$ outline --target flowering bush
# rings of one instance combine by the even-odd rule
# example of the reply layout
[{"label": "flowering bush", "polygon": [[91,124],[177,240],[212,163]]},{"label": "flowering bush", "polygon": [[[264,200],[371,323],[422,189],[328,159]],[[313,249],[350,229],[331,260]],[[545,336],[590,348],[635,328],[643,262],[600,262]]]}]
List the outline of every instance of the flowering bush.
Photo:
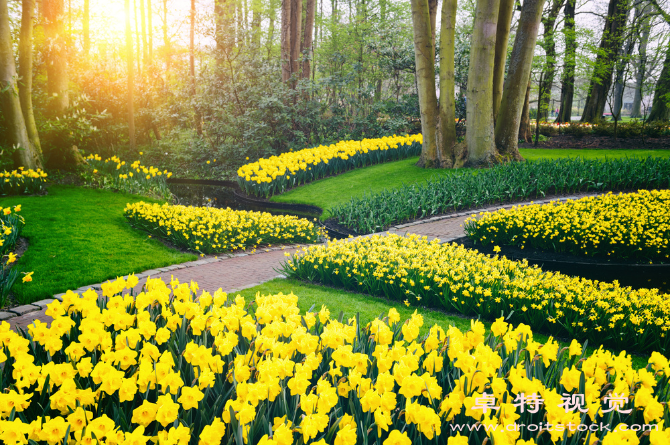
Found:
[{"label": "flowering bush", "polygon": [[522,247],[528,246],[545,250],[592,256],[606,256],[635,259],[667,261],[670,256],[670,190],[641,191],[634,193],[613,195],[609,193],[598,197],[589,197],[565,202],[553,201],[549,204],[520,206],[482,214],[468,218],[463,226],[469,238],[484,245],[492,244],[513,245]]},{"label": "flowering bush", "polygon": [[7,303],[7,299],[10,290],[19,275],[18,269],[11,266],[16,260],[16,256],[13,251],[19,238],[25,222],[23,217],[17,213],[21,211],[21,205],[16,205],[13,210],[9,207],[5,208],[0,207],[0,309]]},{"label": "flowering bush", "polygon": [[385,137],[377,139],[365,139],[361,141],[342,141],[335,144],[286,153],[279,156],[273,156],[267,159],[262,158],[255,162],[244,165],[238,169],[238,183],[245,193],[266,197],[283,192],[293,187],[354,168],[401,159],[420,154],[422,143],[422,134],[416,135]]},{"label": "flowering bush", "polygon": [[22,167],[17,170],[0,172],[0,195],[34,194],[43,191],[45,182],[48,174],[40,169],[34,170],[30,169],[26,170]]},{"label": "flowering bush", "polygon": [[392,234],[388,236],[375,235],[369,238],[335,241],[323,246],[313,246],[297,252],[284,266],[285,273],[291,277],[333,285],[398,300],[454,310],[469,315],[477,315],[492,319],[506,313],[513,321],[526,323],[535,329],[542,329],[572,338],[642,351],[656,350],[667,351],[670,346],[670,296],[661,294],[656,290],[623,288],[617,284],[599,282],[547,272],[527,264],[497,257],[492,258],[456,244],[440,244],[439,240],[429,241],[417,235],[403,237]]},{"label": "flowering bush", "polygon": [[[42,443],[157,444],[350,445],[361,444],[406,445],[434,441],[438,444],[457,445],[492,443],[497,445],[567,443],[642,444],[661,445],[670,442],[670,431],[664,428],[668,415],[668,359],[655,352],[645,369],[634,370],[627,354],[614,355],[601,349],[588,356],[576,340],[562,350],[556,341],[536,342],[528,325],[513,327],[499,318],[488,335],[482,323],[473,321],[469,332],[434,325],[426,336],[418,337],[424,320],[418,312],[403,323],[395,309],[363,327],[355,317],[346,321],[331,318],[327,307],[300,315],[295,294],[258,296],[249,304],[239,295],[233,301],[219,289],[213,295],[204,291],[196,299],[197,285],[150,279],[136,299],[122,291],[137,284],[136,277],[103,284],[103,299],[92,289],[81,295],[68,292],[61,302],[50,303],[47,313],[55,318],[50,327],[36,320],[26,332],[14,333],[4,321],[0,327],[0,383],[5,390],[0,396],[0,440],[7,444]],[[546,431],[529,428],[542,422]],[[645,433],[635,431],[644,423]]]},{"label": "flowering bush", "polygon": [[227,209],[162,204],[163,205],[139,202],[126,205],[124,212],[127,219],[135,226],[169,241],[178,246],[202,253],[212,253],[223,252],[269,244],[290,243],[315,243],[324,235],[321,229],[311,221],[293,216],[283,215],[276,216],[265,212],[238,211]]},{"label": "flowering bush", "polygon": [[171,177],[173,173],[166,171],[161,171],[155,167],[142,165],[140,159],[128,164],[115,156],[103,160],[98,154],[92,154],[84,159],[91,166],[92,170],[84,174],[85,181],[97,187],[123,191],[127,193],[170,199],[172,195],[167,185],[166,179]]}]

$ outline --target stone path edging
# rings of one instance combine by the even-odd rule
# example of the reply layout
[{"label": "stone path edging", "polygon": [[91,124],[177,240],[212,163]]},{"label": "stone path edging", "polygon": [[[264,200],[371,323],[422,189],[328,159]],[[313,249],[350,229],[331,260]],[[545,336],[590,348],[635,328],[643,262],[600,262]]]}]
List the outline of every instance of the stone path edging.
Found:
[{"label": "stone path edging", "polygon": [[[283,261],[284,255],[278,256],[277,252],[282,251],[292,253],[309,244],[297,244],[259,249],[233,254],[224,254],[220,256],[209,256],[198,260],[145,271],[134,275],[140,280],[136,288],[140,289],[148,277],[169,279],[174,275],[182,282],[191,280],[197,282],[201,289],[212,292],[220,287],[230,293],[253,287],[276,278],[284,278],[275,270]],[[469,217],[479,213],[507,209],[516,206],[534,204],[546,204],[553,201],[565,201],[600,195],[596,193],[494,206],[433,217],[391,227],[387,231],[361,236],[368,237],[379,235],[383,236],[389,233],[403,234],[412,233],[426,236],[430,239],[439,238],[441,243],[450,242],[465,235],[461,224]],[[8,321],[12,328],[27,326],[37,319],[47,323],[52,319],[45,314],[46,305],[57,299],[62,301],[64,293],[59,293],[48,299],[0,311],[0,322]],[[81,287],[72,291],[80,294],[91,288],[100,291],[102,282]]]}]

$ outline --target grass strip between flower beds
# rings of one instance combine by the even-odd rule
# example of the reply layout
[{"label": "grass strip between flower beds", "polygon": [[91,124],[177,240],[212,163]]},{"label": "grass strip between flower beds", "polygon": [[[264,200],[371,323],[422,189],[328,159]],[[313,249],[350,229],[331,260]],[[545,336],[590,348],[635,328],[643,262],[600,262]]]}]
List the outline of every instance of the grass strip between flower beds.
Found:
[{"label": "grass strip between flower beds", "polygon": [[623,288],[616,284],[592,281],[549,272],[504,258],[490,257],[454,244],[440,244],[439,240],[429,241],[417,235],[402,236],[391,235],[335,241],[323,246],[313,246],[300,250],[283,265],[284,273],[292,278],[338,286],[411,304],[418,303],[491,319],[504,315],[514,322],[527,323],[534,329],[551,332],[557,335],[639,352],[667,351],[670,346],[670,299],[656,290]]},{"label": "grass strip between flower beds", "polygon": [[655,157],[643,159],[626,158],[609,160],[589,160],[577,158],[508,163],[472,173],[464,172],[429,180],[421,184],[414,184],[387,190],[360,198],[353,198],[348,203],[331,208],[332,217],[339,223],[360,234],[378,232],[400,223],[435,215],[498,203],[519,201],[541,197],[552,194],[670,188],[670,158]]},{"label": "grass strip between flower beds", "polygon": [[176,246],[204,254],[226,252],[250,247],[254,248],[260,245],[279,244],[316,243],[324,236],[322,229],[309,220],[287,215],[274,215],[264,212],[240,211],[209,207],[199,207],[139,202],[126,205],[124,215],[132,225],[171,242]]},{"label": "grass strip between flower beds", "polygon": [[[497,445],[588,443],[660,445],[670,440],[668,399],[670,395],[668,359],[657,353],[651,355],[647,369],[633,370],[630,356],[600,350],[588,355],[576,340],[562,350],[552,338],[544,344],[534,341],[532,331],[526,324],[514,327],[499,319],[488,334],[482,323],[473,321],[469,332],[434,325],[426,336],[418,337],[424,320],[418,312],[403,322],[395,309],[363,327],[356,316],[347,320],[332,315],[325,305],[317,312],[299,313],[296,295],[257,295],[249,305],[240,295],[233,300],[220,290],[197,294],[197,285],[151,279],[136,298],[124,291],[138,283],[134,278],[104,283],[101,298],[93,289],[79,295],[70,292],[48,306],[48,314],[55,318],[50,327],[38,321],[25,332],[14,333],[5,321],[0,326],[0,385],[0,439],[5,443],[61,444],[70,443],[146,444],[151,440],[157,444],[340,445],[374,444],[393,445],[427,444],[470,445],[492,442]],[[554,428],[528,428],[541,422]],[[645,425],[641,432],[628,428]],[[488,428],[468,429],[478,424]]]},{"label": "grass strip between flower beds", "polygon": [[485,246],[491,244],[519,246],[579,255],[667,262],[670,257],[670,190],[642,190],[637,193],[598,196],[541,205],[528,205],[484,213],[466,220],[464,226],[465,232],[470,239]]}]

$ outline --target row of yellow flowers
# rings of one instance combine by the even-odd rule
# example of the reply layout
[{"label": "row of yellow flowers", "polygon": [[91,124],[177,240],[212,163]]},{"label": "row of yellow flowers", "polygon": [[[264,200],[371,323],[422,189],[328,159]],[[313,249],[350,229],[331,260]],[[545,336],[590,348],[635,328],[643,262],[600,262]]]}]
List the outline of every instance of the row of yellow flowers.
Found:
[{"label": "row of yellow flowers", "polygon": [[474,241],[483,245],[512,245],[582,255],[634,259],[648,261],[667,261],[670,256],[670,190],[642,190],[636,193],[603,195],[562,202],[556,201],[543,205],[534,204],[491,212],[481,213],[466,220],[464,226],[466,234]]},{"label": "row of yellow flowers", "polygon": [[305,248],[295,254],[284,266],[285,273],[291,277],[342,287],[413,304],[419,303],[492,319],[503,314],[516,322],[526,323],[535,329],[543,329],[559,335],[639,351],[668,351],[670,347],[670,296],[661,294],[657,290],[624,288],[615,283],[596,282],[549,272],[501,257],[490,257],[456,244],[440,244],[439,240],[429,241],[417,235],[403,237],[392,234],[388,236],[376,235],[370,238],[335,241],[324,245]]},{"label": "row of yellow flowers", "polygon": [[248,248],[255,248],[261,245],[302,243],[313,243],[319,241],[324,235],[322,229],[309,220],[287,215],[274,215],[264,212],[240,211],[209,207],[199,207],[138,202],[127,205],[124,211],[126,218],[136,227],[167,240],[180,247],[204,254],[224,252]]},{"label": "row of yellow flowers", "polygon": [[68,292],[61,302],[50,303],[47,313],[55,319],[49,326],[36,320],[23,334],[11,331],[5,321],[0,326],[0,382],[4,390],[0,395],[0,440],[5,444],[96,444],[217,445],[222,444],[295,445],[406,445],[428,443],[451,445],[639,444],[666,445],[670,442],[668,399],[669,360],[654,352],[646,369],[633,370],[630,357],[623,352],[617,356],[601,349],[588,356],[576,340],[563,349],[551,338],[544,344],[537,342],[527,325],[513,326],[499,318],[488,334],[482,323],[473,321],[469,332],[435,325],[421,338],[422,316],[417,313],[403,323],[396,309],[364,326],[356,317],[346,320],[332,318],[328,309],[300,314],[295,294],[258,296],[248,304],[242,296],[231,299],[220,290],[197,295],[198,285],[150,279],[136,298],[123,291],[138,284],[135,276],[102,285],[104,300],[92,289],[81,295]]},{"label": "row of yellow flowers", "polygon": [[422,134],[386,137],[375,139],[365,139],[361,141],[341,141],[335,144],[310,148],[261,159],[238,168],[238,183],[246,193],[265,197],[284,192],[289,189],[308,182],[351,169],[384,162],[401,159],[420,154],[422,143]]},{"label": "row of yellow flowers", "polygon": [[35,170],[31,169],[24,169],[24,167],[19,167],[19,169],[10,171],[4,171],[0,172],[0,196],[5,195],[28,194],[34,194],[43,191],[47,178],[47,173],[40,169]]},{"label": "row of yellow flowers", "polygon": [[[0,208],[0,308],[4,307],[8,300],[9,293],[12,287],[19,275],[18,269],[12,265],[16,262],[17,256],[14,252],[15,247],[25,224],[25,220],[19,213],[21,210],[21,205],[17,205],[13,207]],[[32,272],[26,276],[31,280]]]},{"label": "row of yellow flowers", "polygon": [[84,159],[92,168],[91,172],[87,174],[85,179],[93,185],[105,188],[111,188],[129,193],[153,196],[168,199],[171,195],[166,180],[173,175],[167,170],[160,171],[157,167],[142,165],[140,160],[128,163],[115,156],[104,159],[97,154],[92,154]]}]

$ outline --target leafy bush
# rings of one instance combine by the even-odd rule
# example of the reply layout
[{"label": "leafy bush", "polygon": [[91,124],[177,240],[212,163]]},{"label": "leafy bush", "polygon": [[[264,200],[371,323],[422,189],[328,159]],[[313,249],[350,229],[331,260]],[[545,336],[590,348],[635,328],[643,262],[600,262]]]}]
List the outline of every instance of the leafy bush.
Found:
[{"label": "leafy bush", "polygon": [[140,159],[128,164],[116,156],[103,160],[97,153],[84,158],[89,167],[82,172],[81,176],[85,183],[92,186],[106,189],[119,190],[128,193],[169,200],[172,196],[167,184],[166,179],[172,176],[171,172],[160,170],[152,166],[147,167],[142,165]]},{"label": "leafy bush", "polygon": [[214,253],[231,251],[250,247],[255,248],[262,245],[285,243],[314,243],[324,236],[321,229],[312,222],[293,216],[283,215],[277,216],[263,212],[238,211],[218,208],[151,204],[140,202],[127,205],[124,211],[125,216],[134,226],[167,240],[178,246],[202,253]]},{"label": "leafy bush", "polygon": [[44,184],[47,180],[47,173],[40,169],[34,170],[30,169],[26,170],[22,167],[17,170],[0,172],[0,196],[6,195],[33,194],[44,191]]},{"label": "leafy bush", "polygon": [[342,141],[335,144],[306,149],[264,159],[242,166],[238,171],[238,184],[246,193],[265,197],[284,192],[289,189],[327,176],[370,165],[401,159],[420,154],[422,147],[422,135],[385,137],[377,139],[365,139],[361,141]]},{"label": "leafy bush", "polygon": [[[473,321],[470,332],[434,325],[426,336],[419,337],[424,318],[417,313],[403,323],[394,308],[364,327],[356,317],[345,321],[331,317],[327,307],[301,315],[295,294],[259,296],[249,306],[241,295],[232,300],[220,290],[196,296],[197,282],[190,286],[172,281],[172,290],[160,280],[149,280],[145,290],[134,299],[122,290],[137,283],[132,279],[103,284],[103,300],[91,289],[81,296],[68,292],[61,302],[50,303],[47,313],[55,317],[50,327],[37,321],[24,334],[11,331],[5,321],[0,329],[0,382],[4,390],[0,397],[0,440],[6,443],[70,443],[145,444],[153,438],[156,444],[343,445],[367,444],[409,445],[413,443],[466,444],[497,443],[557,443],[568,438],[578,444],[596,437],[587,427],[599,426],[597,436],[604,444],[637,443],[635,433],[624,429],[635,424],[652,424],[648,437],[652,445],[667,443],[669,431],[662,426],[668,415],[668,359],[653,353],[645,370],[633,370],[630,356],[599,350],[589,356],[575,340],[565,349],[552,339],[541,345],[527,326],[512,327],[500,319],[488,335],[482,323]],[[518,427],[541,422],[554,425],[550,430]],[[466,435],[460,434],[455,426],[465,427]]]},{"label": "leafy bush", "polygon": [[464,225],[467,236],[478,244],[510,245],[589,256],[599,256],[628,259],[666,261],[670,258],[670,190],[651,190],[636,193],[588,197],[574,201],[561,202],[555,201],[549,204],[514,207],[510,210],[504,209],[469,218]]},{"label": "leafy bush", "polygon": [[670,321],[670,307],[666,303],[668,295],[659,294],[657,290],[623,288],[618,285],[545,272],[535,266],[498,257],[492,258],[456,244],[440,244],[439,240],[428,241],[418,235],[401,236],[390,234],[330,242],[327,246],[312,246],[297,252],[283,267],[287,276],[386,297],[390,299],[452,310],[468,315],[493,319],[503,314],[515,322],[528,324],[534,329],[542,329],[559,335],[641,352],[653,350],[669,351],[670,337],[667,332]]},{"label": "leafy bush", "polygon": [[570,123],[562,127],[562,134],[571,135],[580,138],[592,134],[591,124],[584,124],[573,122]]},{"label": "leafy bush", "polygon": [[330,209],[332,216],[339,223],[360,234],[384,230],[392,225],[429,216],[497,203],[510,202],[556,194],[590,191],[614,191],[670,187],[670,159],[666,158],[591,160],[579,158],[510,163],[475,172],[459,172],[419,184],[406,185],[400,188],[385,190],[379,193],[351,199],[348,203]]}]

